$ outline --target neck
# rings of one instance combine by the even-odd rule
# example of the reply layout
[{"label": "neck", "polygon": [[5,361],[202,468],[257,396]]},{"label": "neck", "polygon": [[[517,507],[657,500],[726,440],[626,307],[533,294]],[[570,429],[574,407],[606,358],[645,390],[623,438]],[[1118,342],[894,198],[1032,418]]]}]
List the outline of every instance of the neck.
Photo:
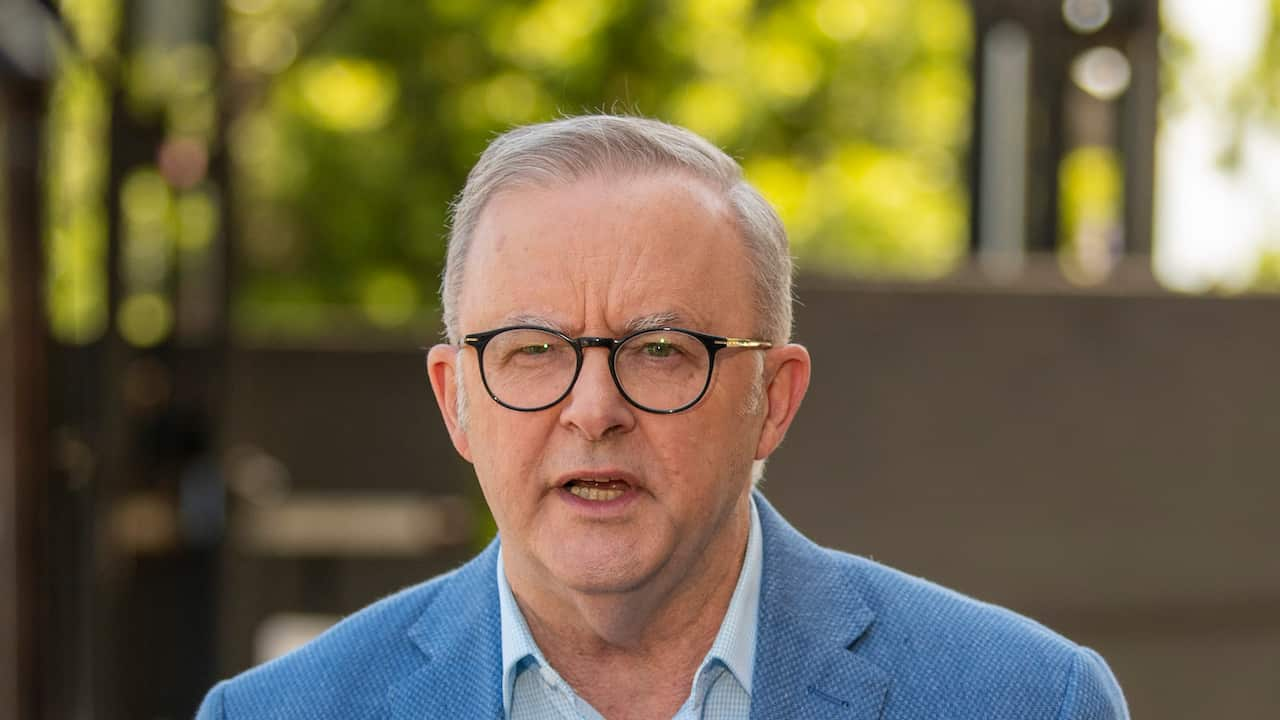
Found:
[{"label": "neck", "polygon": [[[584,593],[562,588],[547,588],[508,563],[505,570],[514,595],[535,641],[547,660],[581,697],[608,717],[638,717],[671,716],[687,696],[689,684],[719,631],[743,566],[750,523],[749,505],[744,504],[744,512],[734,513],[716,539],[696,555],[700,559],[682,573],[663,573],[637,589],[613,593]],[[637,698],[645,698],[651,703],[642,708],[635,705]]]}]

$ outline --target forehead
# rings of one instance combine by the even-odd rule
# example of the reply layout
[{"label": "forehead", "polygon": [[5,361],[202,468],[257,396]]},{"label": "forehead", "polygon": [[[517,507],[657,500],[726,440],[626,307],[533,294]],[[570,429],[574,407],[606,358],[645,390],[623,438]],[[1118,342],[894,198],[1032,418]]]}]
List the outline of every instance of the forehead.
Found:
[{"label": "forehead", "polygon": [[510,190],[494,197],[485,209],[473,234],[458,311],[464,333],[538,317],[566,331],[623,331],[643,317],[671,316],[671,323],[724,334],[748,332],[751,319],[749,262],[738,229],[724,196],[700,180],[674,173],[635,176],[591,177],[561,185]]}]

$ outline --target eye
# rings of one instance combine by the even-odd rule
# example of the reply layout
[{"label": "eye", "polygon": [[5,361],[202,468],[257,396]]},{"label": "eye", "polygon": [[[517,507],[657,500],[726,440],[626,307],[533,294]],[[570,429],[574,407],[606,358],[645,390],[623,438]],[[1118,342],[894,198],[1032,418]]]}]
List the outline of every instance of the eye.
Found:
[{"label": "eye", "polygon": [[515,353],[525,355],[540,355],[549,352],[551,348],[549,343],[542,343],[536,344],[525,345],[518,348]]},{"label": "eye", "polygon": [[678,348],[664,339],[644,343],[642,350],[646,356],[657,358],[666,358],[676,354],[679,352]]}]

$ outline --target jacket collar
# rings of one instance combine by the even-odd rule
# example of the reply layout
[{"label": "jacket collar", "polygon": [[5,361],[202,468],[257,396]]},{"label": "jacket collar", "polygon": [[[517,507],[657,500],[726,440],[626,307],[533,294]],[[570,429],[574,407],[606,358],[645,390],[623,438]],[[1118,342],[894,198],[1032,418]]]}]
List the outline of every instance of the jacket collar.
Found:
[{"label": "jacket collar", "polygon": [[418,720],[422,718],[502,718],[500,618],[496,577],[498,543],[495,539],[485,551],[436,585],[440,589],[427,603],[419,618],[409,629],[407,635],[423,656],[407,668],[408,676],[390,689],[388,697],[389,717],[395,720]]},{"label": "jacket collar", "polygon": [[[879,717],[890,681],[885,671],[854,653],[853,646],[874,622],[874,613],[860,597],[852,571],[830,552],[813,544],[791,527],[757,491],[754,495],[760,517],[764,551],[751,718],[846,718],[850,720],[874,720]],[[388,698],[389,717],[398,720],[427,717],[502,718],[500,615],[496,579],[497,540],[484,552],[442,581],[417,621],[408,629],[408,637],[425,657],[407,670],[409,676],[391,688]]]},{"label": "jacket collar", "polygon": [[854,646],[876,618],[857,590],[855,573],[832,552],[819,547],[800,534],[757,492],[755,497],[760,514],[764,544],[763,577],[751,718],[846,718],[850,720],[873,720],[880,716],[889,685],[889,676],[879,667],[855,653]]}]

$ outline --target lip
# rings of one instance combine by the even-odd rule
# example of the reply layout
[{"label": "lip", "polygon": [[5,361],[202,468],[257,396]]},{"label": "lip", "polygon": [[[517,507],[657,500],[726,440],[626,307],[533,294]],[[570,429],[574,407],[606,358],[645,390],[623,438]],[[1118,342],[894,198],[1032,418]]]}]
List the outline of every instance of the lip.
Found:
[{"label": "lip", "polygon": [[[558,477],[554,490],[555,495],[578,514],[597,519],[607,519],[624,514],[631,504],[636,501],[642,488],[633,474],[621,470],[609,468],[577,470],[565,473]],[[567,489],[567,484],[574,479],[603,480],[618,480],[627,483],[628,487],[620,496],[611,500],[589,500],[576,496]]]},{"label": "lip", "polygon": [[632,473],[616,468],[604,468],[600,469],[579,469],[561,474],[555,481],[555,488],[563,489],[570,481],[579,479],[594,480],[620,480],[627,483],[633,490],[640,489],[641,485]]}]

